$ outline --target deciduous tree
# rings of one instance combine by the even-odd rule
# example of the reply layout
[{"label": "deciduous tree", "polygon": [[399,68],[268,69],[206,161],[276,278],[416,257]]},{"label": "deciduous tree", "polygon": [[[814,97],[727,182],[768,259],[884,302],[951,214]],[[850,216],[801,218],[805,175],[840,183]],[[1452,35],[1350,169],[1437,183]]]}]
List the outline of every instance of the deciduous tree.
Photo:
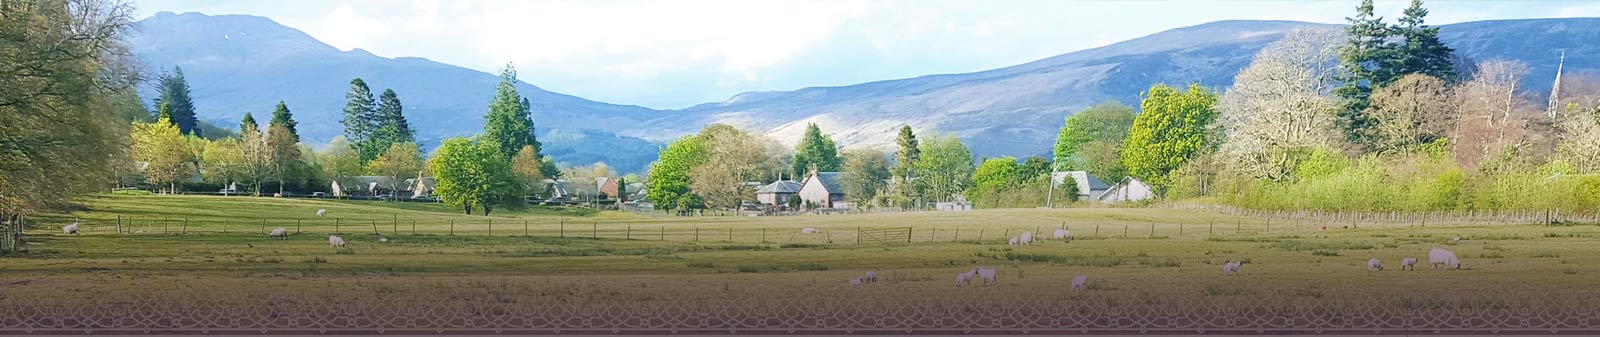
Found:
[{"label": "deciduous tree", "polygon": [[1235,171],[1252,177],[1273,180],[1287,179],[1300,156],[1312,149],[1333,146],[1341,138],[1335,128],[1338,103],[1328,94],[1335,84],[1336,69],[1332,66],[1338,55],[1338,48],[1344,36],[1335,29],[1301,28],[1291,32],[1282,39],[1270,45],[1257,54],[1253,61],[1236,76],[1234,86],[1223,95],[1218,103],[1221,123],[1226,139],[1220,149]]},{"label": "deciduous tree", "polygon": [[1137,116],[1123,149],[1123,162],[1132,175],[1150,183],[1158,189],[1165,187],[1167,173],[1179,167],[1188,160],[1207,152],[1213,148],[1215,140],[1212,125],[1218,114],[1215,108],[1217,98],[1216,94],[1194,83],[1185,92],[1166,85],[1156,85],[1150,89],[1141,104],[1142,113]]},{"label": "deciduous tree", "polygon": [[843,159],[843,174],[840,178],[844,192],[852,204],[861,207],[871,207],[875,205],[881,192],[888,186],[887,181],[891,178],[886,155],[876,150],[865,149],[847,150]]}]

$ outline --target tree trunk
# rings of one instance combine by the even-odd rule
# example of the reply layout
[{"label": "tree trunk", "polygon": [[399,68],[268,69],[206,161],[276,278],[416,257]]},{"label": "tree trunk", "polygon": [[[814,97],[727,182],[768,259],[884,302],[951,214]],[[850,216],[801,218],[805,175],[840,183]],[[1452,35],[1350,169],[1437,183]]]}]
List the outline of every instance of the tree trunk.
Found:
[{"label": "tree trunk", "polygon": [[470,205],[464,205],[465,213],[467,215],[471,215],[472,213],[472,206]]},{"label": "tree trunk", "polygon": [[482,207],[484,211],[483,216],[488,216],[492,210],[492,206],[488,205],[490,204],[486,204]]}]

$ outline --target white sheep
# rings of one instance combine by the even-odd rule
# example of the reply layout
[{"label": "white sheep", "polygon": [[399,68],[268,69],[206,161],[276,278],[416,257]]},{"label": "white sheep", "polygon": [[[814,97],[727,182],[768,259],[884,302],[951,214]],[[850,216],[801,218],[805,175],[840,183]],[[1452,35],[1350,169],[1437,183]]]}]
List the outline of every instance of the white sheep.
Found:
[{"label": "white sheep", "polygon": [[1226,276],[1232,276],[1237,274],[1242,264],[1242,261],[1229,261],[1222,266],[1223,274]]},{"label": "white sheep", "polygon": [[342,248],[346,246],[346,242],[341,237],[337,236],[329,236],[328,243],[329,241],[330,246],[338,248]]},{"label": "white sheep", "polygon": [[280,237],[286,240],[288,238],[288,234],[285,228],[279,227],[272,230],[269,234],[269,238],[278,238]]},{"label": "white sheep", "polygon": [[976,269],[977,275],[982,281],[984,286],[991,285],[998,285],[997,274],[997,270],[992,268],[978,267],[980,268]]},{"label": "white sheep", "polygon": [[389,241],[387,240],[389,239],[380,237],[377,241],[381,243],[385,243]]},{"label": "white sheep", "polygon": [[868,283],[877,283],[878,281],[878,277],[875,271],[869,271],[865,273],[864,280]]},{"label": "white sheep", "polygon": [[1031,244],[1034,240],[1033,233],[1024,231],[1021,235],[1019,242],[1022,245],[1027,245]]},{"label": "white sheep", "polygon": [[849,280],[849,286],[855,287],[858,286],[862,286],[863,284],[863,279],[860,277],[856,277]]},{"label": "white sheep", "polygon": [[319,217],[325,217],[327,210],[325,209],[318,209],[316,212],[316,216]]},{"label": "white sheep", "polygon": [[1009,239],[1008,244],[1014,246],[1019,244],[1019,240],[1017,237],[1013,237]]},{"label": "white sheep", "polygon": [[1429,252],[1429,260],[1433,269],[1437,269],[1440,265],[1444,265],[1448,269],[1455,269],[1459,270],[1461,267],[1461,263],[1456,254],[1448,250],[1437,248],[1432,248]]},{"label": "white sheep", "polygon": [[1084,291],[1088,290],[1087,285],[1087,275],[1078,275],[1073,278],[1071,282],[1071,290],[1076,291]]},{"label": "white sheep", "polygon": [[1069,240],[1072,238],[1070,232],[1065,229],[1056,229],[1053,234],[1053,239],[1062,240],[1062,239]]},{"label": "white sheep", "polygon": [[801,233],[808,234],[812,234],[817,233],[817,229],[816,229],[812,227],[806,227],[801,230]]},{"label": "white sheep", "polygon": [[1401,260],[1402,270],[1415,270],[1415,265],[1418,261],[1416,258],[1408,257]]},{"label": "white sheep", "polygon": [[957,286],[970,285],[972,278],[976,276],[977,270],[975,269],[970,271],[961,273],[957,275],[955,281]]},{"label": "white sheep", "polygon": [[63,229],[64,234],[68,234],[75,235],[79,234],[80,225],[78,222],[74,222],[74,223],[64,226]]},{"label": "white sheep", "polygon": [[1367,269],[1374,272],[1384,270],[1380,260],[1376,258],[1371,258],[1367,263]]}]

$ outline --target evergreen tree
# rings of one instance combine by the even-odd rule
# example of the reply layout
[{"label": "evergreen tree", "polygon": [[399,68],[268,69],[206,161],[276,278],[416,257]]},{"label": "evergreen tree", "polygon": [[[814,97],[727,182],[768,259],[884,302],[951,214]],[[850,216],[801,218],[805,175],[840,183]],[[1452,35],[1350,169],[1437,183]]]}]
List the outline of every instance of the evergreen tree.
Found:
[{"label": "evergreen tree", "polygon": [[1392,73],[1393,68],[1384,66],[1392,63],[1391,59],[1395,48],[1389,41],[1392,30],[1382,22],[1382,18],[1374,16],[1372,0],[1363,0],[1357,9],[1357,16],[1346,19],[1350,24],[1346,29],[1349,41],[1340,49],[1339,80],[1345,84],[1335,90],[1335,94],[1344,100],[1343,108],[1338,111],[1337,122],[1344,137],[1354,145],[1364,150],[1370,148],[1374,140],[1370,130],[1375,121],[1365,114],[1373,88],[1385,85],[1398,77]]},{"label": "evergreen tree", "polygon": [[240,133],[242,134],[250,132],[257,132],[260,130],[257,121],[254,119],[252,114],[247,111],[241,121],[240,128]]},{"label": "evergreen tree", "polygon": [[352,143],[360,155],[363,164],[378,156],[380,152],[387,149],[375,147],[370,141],[376,132],[377,115],[373,96],[367,84],[361,78],[356,78],[351,81],[351,86],[346,96],[347,102],[345,109],[343,122],[346,139]]},{"label": "evergreen tree", "polygon": [[291,111],[286,105],[284,101],[280,101],[276,106],[269,123],[269,127],[274,126],[283,126],[285,130],[292,138],[296,142],[300,141],[297,130],[297,121],[294,120]]},{"label": "evergreen tree", "polygon": [[907,125],[901,127],[897,140],[897,144],[899,149],[896,153],[896,164],[893,169],[892,173],[897,182],[900,196],[908,199],[914,196],[915,189],[911,187],[911,179],[914,173],[915,163],[919,160],[921,155],[918,141],[911,127]]},{"label": "evergreen tree", "polygon": [[538,146],[533,137],[533,126],[529,110],[530,106],[518,93],[515,87],[516,79],[516,72],[509,64],[500,74],[501,80],[491,101],[488,112],[485,117],[483,140],[497,146],[500,150],[502,155],[508,158],[516,154],[523,145],[533,146],[537,155]]},{"label": "evergreen tree", "polygon": [[160,96],[156,101],[156,106],[169,105],[168,117],[177,126],[183,134],[201,136],[199,124],[190,94],[190,89],[180,67],[174,67],[173,73],[161,76],[158,80],[158,89]]},{"label": "evergreen tree", "polygon": [[1409,74],[1418,73],[1449,81],[1456,78],[1453,50],[1444,44],[1438,37],[1439,28],[1426,25],[1423,21],[1429,10],[1422,7],[1422,0],[1412,0],[1410,6],[1403,12],[1404,16],[1399,19],[1399,24],[1391,28],[1394,34],[1402,38],[1403,42],[1397,49],[1392,60],[1396,78]]},{"label": "evergreen tree", "polygon": [[383,146],[386,150],[389,145],[396,144],[414,142],[414,134],[403,114],[403,106],[394,90],[386,89],[380,96],[377,107],[377,127],[373,136],[373,140],[378,143],[374,146]]},{"label": "evergreen tree", "polygon": [[815,124],[809,124],[801,140],[798,144],[794,155],[793,166],[795,176],[805,176],[813,167],[820,172],[838,172],[842,165],[837,153],[837,147],[831,138],[821,133],[819,127]]}]

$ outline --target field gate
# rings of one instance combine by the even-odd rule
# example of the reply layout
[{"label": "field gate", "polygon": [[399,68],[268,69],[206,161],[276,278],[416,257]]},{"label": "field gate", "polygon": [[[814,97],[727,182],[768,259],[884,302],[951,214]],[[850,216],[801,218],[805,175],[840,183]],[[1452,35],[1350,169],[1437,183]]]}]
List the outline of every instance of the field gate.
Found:
[{"label": "field gate", "polygon": [[912,227],[895,227],[892,228],[858,229],[858,244],[865,241],[878,242],[911,242]]}]

